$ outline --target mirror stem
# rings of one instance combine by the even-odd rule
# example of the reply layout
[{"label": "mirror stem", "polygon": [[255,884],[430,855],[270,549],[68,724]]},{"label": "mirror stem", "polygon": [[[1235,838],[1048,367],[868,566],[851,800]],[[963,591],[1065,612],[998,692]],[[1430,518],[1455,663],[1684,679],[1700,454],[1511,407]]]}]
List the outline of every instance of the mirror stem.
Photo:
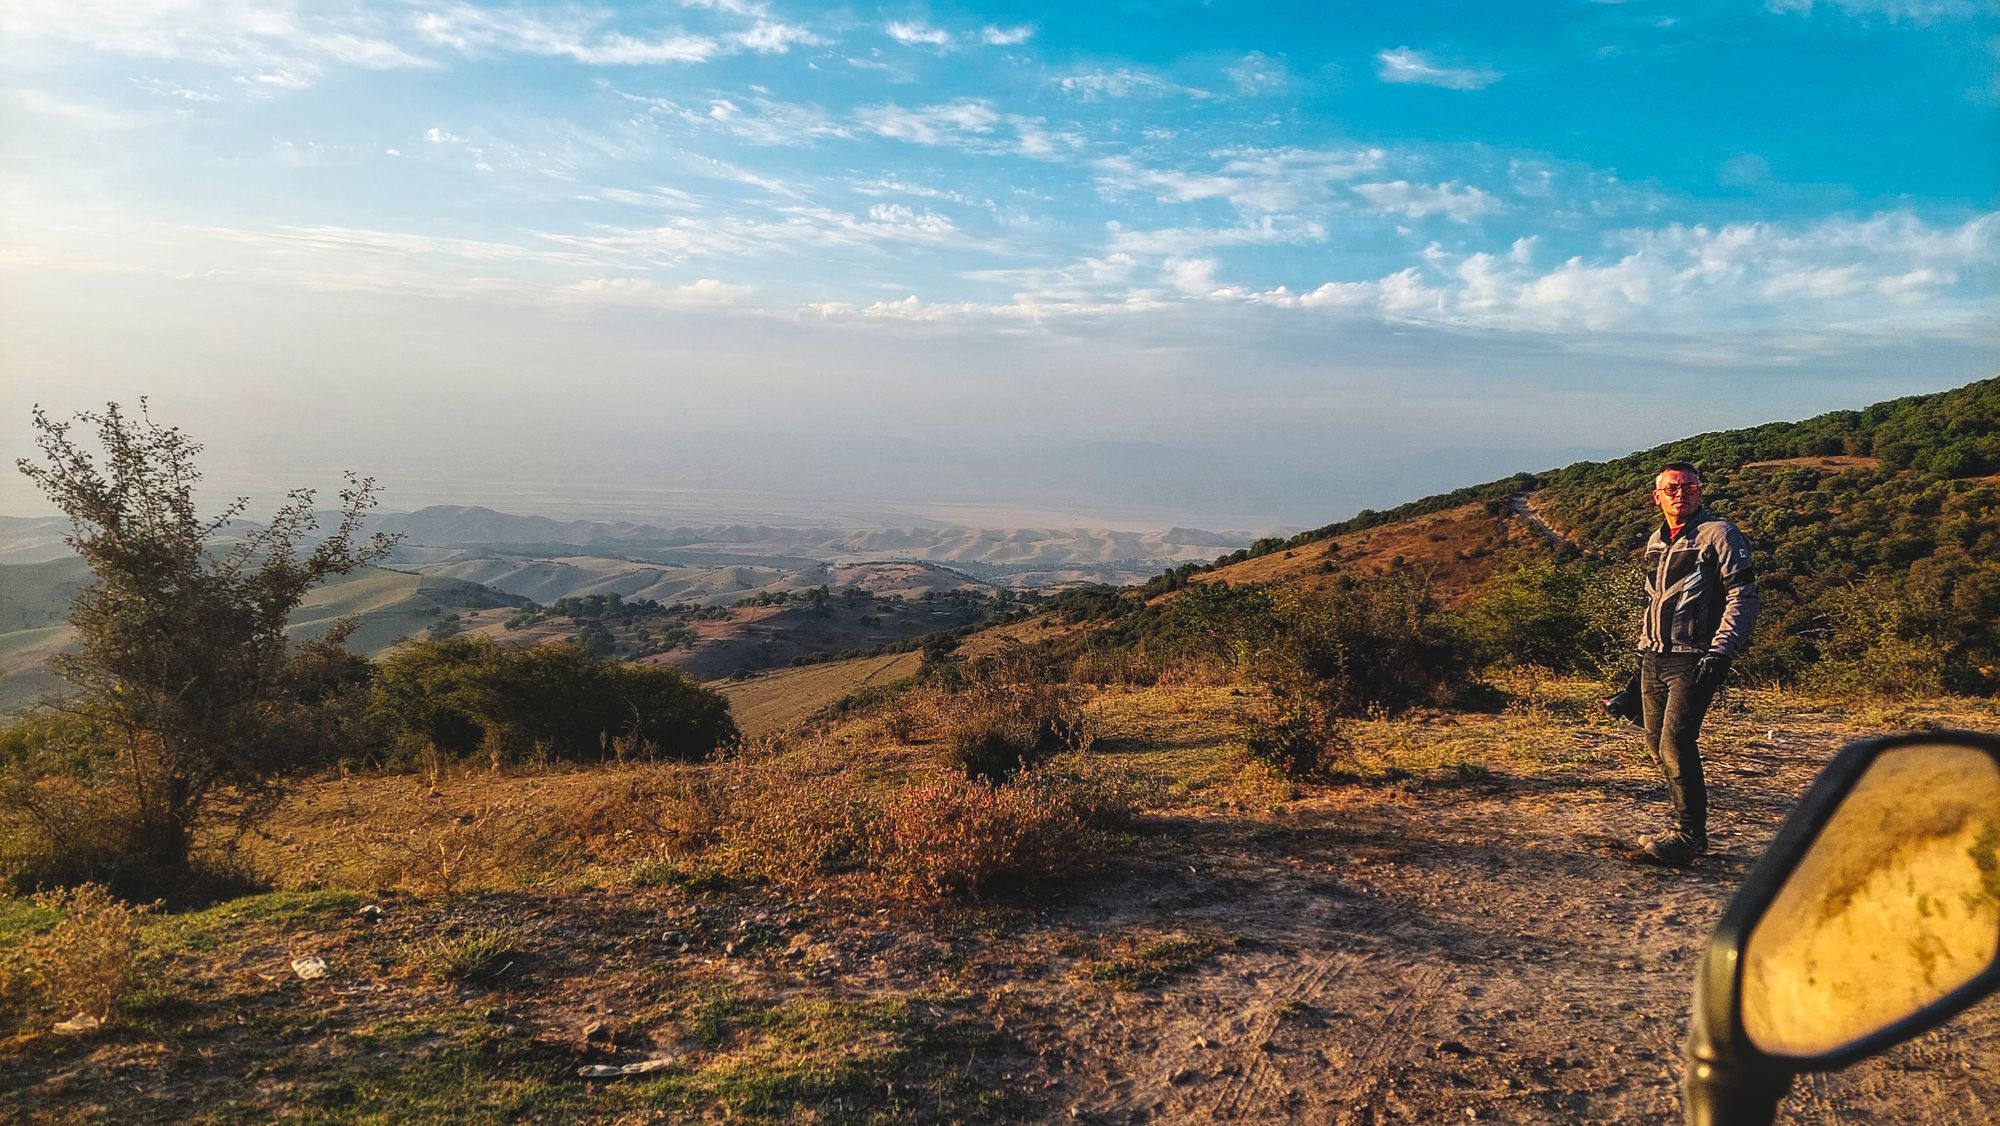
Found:
[{"label": "mirror stem", "polygon": [[1775,1119],[1778,1102],[1790,1087],[1794,1076],[1787,1072],[1763,1075],[1718,1062],[1699,1060],[1691,1056],[1686,1061],[1683,1094],[1686,1126],[1770,1126]]}]

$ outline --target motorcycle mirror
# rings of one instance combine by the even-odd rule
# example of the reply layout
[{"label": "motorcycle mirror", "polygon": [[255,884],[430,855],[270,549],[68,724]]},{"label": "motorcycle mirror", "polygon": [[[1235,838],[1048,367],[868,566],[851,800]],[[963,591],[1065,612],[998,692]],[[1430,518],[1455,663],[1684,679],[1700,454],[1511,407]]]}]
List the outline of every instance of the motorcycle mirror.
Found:
[{"label": "motorcycle mirror", "polygon": [[2000,739],[1961,731],[1867,739],[1844,748],[1810,788],[1725,911],[1701,958],[1683,1082],[1688,1123],[1698,1126],[1771,1122],[1778,1100],[1796,1073],[1840,1068],[1936,1026],[2000,986]]}]

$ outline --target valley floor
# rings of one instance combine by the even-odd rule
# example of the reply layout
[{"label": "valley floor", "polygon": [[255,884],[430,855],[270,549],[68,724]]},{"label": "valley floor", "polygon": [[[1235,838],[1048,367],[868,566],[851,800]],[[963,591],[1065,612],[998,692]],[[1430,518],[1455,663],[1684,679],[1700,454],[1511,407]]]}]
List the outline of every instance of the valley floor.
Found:
[{"label": "valley floor", "polygon": [[[1817,769],[1849,737],[1909,725],[2000,726],[1992,705],[1965,703],[1861,715],[1763,694],[1732,702],[1714,724],[1710,754],[1718,852],[1687,874],[1631,867],[1608,843],[1657,823],[1663,798],[1633,732],[1590,716],[1578,693],[1498,716],[1438,715],[1359,726],[1356,782],[1296,789],[1257,776],[1230,733],[1244,701],[1224,688],[1111,691],[1093,704],[1105,732],[1095,756],[1133,779],[1149,809],[1119,855],[1100,871],[1024,900],[945,908],[883,907],[660,868],[454,896],[285,890],[151,923],[176,983],[116,1029],[85,1037],[25,1036],[0,1046],[0,1116],[13,1120],[610,1120],[1265,1122],[1660,1122],[1677,1120],[1680,1049],[1696,952],[1735,886]],[[2000,1004],[1989,1001],[1940,1030],[1844,1073],[1801,1080],[1781,1121],[1967,1124],[2000,1120]],[[506,932],[508,964],[431,973],[479,934]],[[650,1074],[587,1081],[578,1067],[662,1060]],[[287,967],[305,953],[323,957],[333,972],[308,983]],[[590,773],[486,784],[589,786]],[[379,923],[355,916],[364,901],[384,907]],[[415,794],[408,777],[372,784]]]}]

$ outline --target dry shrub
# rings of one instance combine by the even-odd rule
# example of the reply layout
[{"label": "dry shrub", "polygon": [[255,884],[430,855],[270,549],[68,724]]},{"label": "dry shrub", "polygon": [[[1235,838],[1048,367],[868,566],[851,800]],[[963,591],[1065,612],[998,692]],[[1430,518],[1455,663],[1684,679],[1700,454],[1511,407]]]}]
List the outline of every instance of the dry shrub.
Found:
[{"label": "dry shrub", "polygon": [[921,899],[977,898],[990,891],[1064,877],[1093,862],[1105,823],[1123,820],[1128,812],[1104,793],[1079,784],[1075,777],[1029,776],[1014,784],[994,785],[949,775],[903,787],[885,797],[873,850],[874,867],[886,890],[899,896]]},{"label": "dry shrub", "polygon": [[628,768],[609,783],[586,794],[566,816],[565,830],[579,848],[594,858],[611,858],[641,851],[696,851],[720,839],[726,805],[726,781],[713,771],[667,765]]},{"label": "dry shrub", "polygon": [[971,779],[1005,780],[1044,763],[1064,749],[1085,752],[1094,744],[1097,730],[1085,711],[1085,690],[1075,685],[1060,683],[1000,684],[980,683],[956,695],[949,700],[944,732],[947,761]]},{"label": "dry shrub", "polygon": [[877,814],[855,780],[845,775],[820,775],[767,764],[752,766],[735,774],[726,790],[726,814],[719,829],[723,855],[731,870],[796,887],[854,869],[864,863]]},{"label": "dry shrub", "polygon": [[140,983],[139,919],[146,909],[127,906],[101,885],[87,884],[34,896],[35,905],[59,916],[51,928],[27,940],[7,961],[3,976],[12,981],[4,991],[21,999],[26,1011],[109,1020],[118,1001]]},{"label": "dry shrub", "polygon": [[948,696],[933,686],[912,687],[894,698],[885,708],[881,718],[881,729],[899,742],[910,743],[927,736],[942,726],[943,706]]},{"label": "dry shrub", "polygon": [[137,854],[132,829],[138,818],[126,791],[61,774],[32,775],[13,771],[0,781],[6,792],[0,799],[0,879],[20,893],[36,888],[96,882],[123,885],[145,882],[134,861]]}]

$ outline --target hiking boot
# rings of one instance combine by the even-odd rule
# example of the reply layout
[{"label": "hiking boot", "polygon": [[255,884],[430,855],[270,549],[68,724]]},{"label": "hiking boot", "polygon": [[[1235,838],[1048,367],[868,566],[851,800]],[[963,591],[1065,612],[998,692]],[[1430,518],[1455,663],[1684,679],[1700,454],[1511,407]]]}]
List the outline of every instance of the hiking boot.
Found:
[{"label": "hiking boot", "polygon": [[1646,838],[1639,843],[1637,859],[1646,863],[1675,868],[1686,867],[1709,850],[1704,836],[1697,836],[1681,831],[1672,831]]}]

